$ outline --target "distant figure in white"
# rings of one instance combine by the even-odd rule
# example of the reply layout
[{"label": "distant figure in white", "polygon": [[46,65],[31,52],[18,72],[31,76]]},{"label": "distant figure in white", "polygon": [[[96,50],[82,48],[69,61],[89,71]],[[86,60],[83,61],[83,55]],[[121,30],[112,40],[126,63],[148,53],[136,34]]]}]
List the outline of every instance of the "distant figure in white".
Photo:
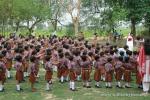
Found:
[{"label": "distant figure in white", "polygon": [[126,44],[129,48],[130,51],[133,51],[133,38],[129,32],[129,35],[128,35]]}]

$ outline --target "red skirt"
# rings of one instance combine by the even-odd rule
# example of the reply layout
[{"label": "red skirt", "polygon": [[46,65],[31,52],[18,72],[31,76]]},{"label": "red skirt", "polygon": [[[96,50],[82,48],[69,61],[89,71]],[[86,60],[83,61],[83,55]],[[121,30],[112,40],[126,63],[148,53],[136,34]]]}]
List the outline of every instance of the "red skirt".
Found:
[{"label": "red skirt", "polygon": [[70,81],[75,81],[76,79],[76,73],[74,71],[70,71],[69,74]]},{"label": "red skirt", "polygon": [[131,71],[129,70],[125,70],[124,75],[124,81],[127,82],[131,82]]},{"label": "red skirt", "polygon": [[29,61],[23,61],[23,65],[24,73],[25,71],[26,73],[29,66]]},{"label": "red skirt", "polygon": [[140,74],[137,70],[136,75],[136,83],[140,85],[142,83],[142,79]]},{"label": "red skirt", "polygon": [[59,79],[62,75],[63,76],[66,77],[69,73],[69,69],[64,67],[63,68],[59,68],[58,71],[57,75]]},{"label": "red skirt", "polygon": [[106,72],[106,78],[105,76],[106,82],[112,82],[113,76],[113,71],[109,71],[111,72]]},{"label": "red skirt", "polygon": [[0,72],[0,81],[2,81],[4,83],[6,79],[5,72]]},{"label": "red skirt", "polygon": [[6,65],[6,67],[9,71],[12,67],[12,60],[7,60]]},{"label": "red skirt", "polygon": [[90,70],[88,69],[82,69],[82,80],[84,81],[88,81],[90,77]]},{"label": "red skirt", "polygon": [[81,68],[77,68],[76,71],[76,75],[81,75]]},{"label": "red skirt", "polygon": [[45,78],[46,81],[51,81],[53,73],[52,71],[46,71]]},{"label": "red skirt", "polygon": [[29,80],[32,84],[36,82],[36,78],[34,74],[32,72],[29,77]]},{"label": "red skirt", "polygon": [[21,71],[17,71],[16,74],[16,80],[20,82],[23,80],[23,72]]},{"label": "red skirt", "polygon": [[101,70],[99,69],[95,69],[94,78],[95,81],[99,82],[101,79]]},{"label": "red skirt", "polygon": [[123,70],[121,69],[117,69],[115,70],[116,74],[115,77],[116,81],[120,81],[123,75]]}]

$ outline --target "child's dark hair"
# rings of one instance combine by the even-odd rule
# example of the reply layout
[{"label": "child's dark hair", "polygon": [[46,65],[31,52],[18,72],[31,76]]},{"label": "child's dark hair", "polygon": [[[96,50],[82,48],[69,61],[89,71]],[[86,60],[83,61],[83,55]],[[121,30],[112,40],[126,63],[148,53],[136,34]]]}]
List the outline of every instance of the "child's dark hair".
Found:
[{"label": "child's dark hair", "polygon": [[73,56],[69,56],[69,60],[72,61],[73,61]]},{"label": "child's dark hair", "polygon": [[64,53],[60,53],[59,56],[61,58],[65,57],[64,56]]},{"label": "child's dark hair", "polygon": [[93,52],[89,52],[88,54],[90,57],[93,56]]},{"label": "child's dark hair", "polygon": [[85,49],[83,52],[83,55],[87,55],[87,51]]},{"label": "child's dark hair", "polygon": [[85,55],[84,55],[80,57],[83,59],[81,60],[86,61],[87,60],[87,56]]},{"label": "child's dark hair", "polygon": [[104,56],[104,52],[100,52],[100,56]]},{"label": "child's dark hair", "polygon": [[123,61],[123,57],[121,56],[118,57],[119,61],[123,62],[121,61]]},{"label": "child's dark hair", "polygon": [[131,56],[132,55],[132,51],[128,50],[126,51],[127,55]]},{"label": "child's dark hair", "polygon": [[61,49],[60,47],[58,50],[58,53],[62,53],[63,51],[62,47]]},{"label": "child's dark hair", "polygon": [[30,60],[31,62],[35,62],[36,58],[36,57],[32,55],[30,58]]},{"label": "child's dark hair", "polygon": [[0,58],[1,60],[4,56],[1,52],[0,54]]},{"label": "child's dark hair", "polygon": [[124,56],[124,52],[122,51],[120,51],[120,56]]},{"label": "child's dark hair", "polygon": [[17,55],[15,58],[16,61],[21,62],[22,60],[22,56],[21,55]]},{"label": "child's dark hair", "polygon": [[113,55],[114,53],[114,51],[112,49],[110,52],[110,55]]},{"label": "child's dark hair", "polygon": [[133,51],[133,55],[137,55],[139,53],[137,51]]},{"label": "child's dark hair", "polygon": [[48,55],[46,55],[45,58],[46,61],[50,61],[50,56]]},{"label": "child's dark hair", "polygon": [[5,56],[6,56],[7,51],[5,50],[4,49],[1,53]]},{"label": "child's dark hair", "polygon": [[125,57],[124,61],[126,62],[124,63],[128,63],[130,58],[129,57]]},{"label": "child's dark hair", "polygon": [[112,58],[108,58],[107,61],[110,62],[112,61]]},{"label": "child's dark hair", "polygon": [[100,57],[98,56],[100,55],[96,55],[95,58],[96,61],[98,61]]},{"label": "child's dark hair", "polygon": [[51,55],[51,49],[47,48],[49,49],[46,49],[46,53],[45,51],[46,55]]}]

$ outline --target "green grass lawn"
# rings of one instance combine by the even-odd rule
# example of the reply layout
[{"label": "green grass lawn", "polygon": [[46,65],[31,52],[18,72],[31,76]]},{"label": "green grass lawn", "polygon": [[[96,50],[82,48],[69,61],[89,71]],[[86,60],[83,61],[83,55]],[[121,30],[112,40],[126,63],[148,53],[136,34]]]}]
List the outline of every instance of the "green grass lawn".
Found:
[{"label": "green grass lawn", "polygon": [[129,99],[136,100],[148,100],[148,97],[150,100],[150,96],[141,96],[142,90],[137,88],[136,84],[135,83],[135,78],[133,75],[133,80],[132,84],[131,84],[133,88],[127,89],[121,89],[115,88],[115,82],[113,82],[113,88],[111,89],[106,89],[105,87],[105,83],[103,82],[101,83],[103,87],[98,89],[94,87],[94,81],[92,76],[92,83],[91,81],[92,88],[89,89],[85,88],[82,87],[82,82],[76,82],[76,86],[78,90],[78,91],[73,92],[69,90],[68,85],[68,83],[64,83],[64,84],[59,83],[56,77],[56,72],[54,73],[53,78],[53,82],[52,91],[45,91],[45,83],[44,76],[45,72],[41,67],[40,72],[39,83],[36,83],[35,87],[37,88],[37,92],[32,93],[30,88],[30,84],[29,83],[28,78],[26,78],[26,82],[22,83],[21,85],[24,90],[23,92],[16,92],[15,87],[15,79],[14,75],[15,71],[13,70],[12,69],[13,77],[14,78],[6,80],[5,88],[5,92],[1,93],[0,94],[0,100],[131,100]]}]

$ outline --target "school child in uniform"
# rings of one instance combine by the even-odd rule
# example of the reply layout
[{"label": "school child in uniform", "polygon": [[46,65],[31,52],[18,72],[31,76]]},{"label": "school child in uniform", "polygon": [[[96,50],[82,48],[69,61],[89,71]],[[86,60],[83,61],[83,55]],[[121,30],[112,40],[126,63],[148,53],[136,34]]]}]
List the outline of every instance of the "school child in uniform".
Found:
[{"label": "school child in uniform", "polygon": [[3,92],[4,90],[4,83],[6,79],[5,72],[6,74],[6,66],[3,60],[3,56],[4,57],[0,52],[0,92]]},{"label": "school child in uniform", "polygon": [[106,77],[105,75],[106,88],[112,88],[112,84],[113,76],[113,71],[114,69],[112,64],[112,60],[113,59],[109,58],[108,57],[107,62],[105,65]]},{"label": "school child in uniform", "polygon": [[99,60],[100,64],[101,68],[100,66],[101,70],[101,80],[105,81],[105,75],[106,71],[105,73],[105,67],[104,67],[107,61],[105,55],[104,57],[104,52],[100,52],[100,59]]},{"label": "school child in uniform", "polygon": [[98,54],[97,56],[96,54],[95,59],[94,65],[95,69],[94,75],[94,79],[96,82],[95,87],[98,88],[100,88],[101,87],[99,82],[101,81],[101,67],[102,67],[100,63],[99,58],[100,58]]},{"label": "school child in uniform", "polygon": [[65,74],[66,71],[68,62],[64,56],[64,54],[62,53],[59,54],[59,59],[58,72],[58,78],[59,78],[61,83],[65,82],[65,78],[66,72]]},{"label": "school child in uniform", "polygon": [[114,66],[115,70],[115,78],[117,83],[116,87],[121,88],[122,88],[121,80],[124,72],[123,61],[123,57],[119,56],[121,57],[118,57],[118,60],[116,62]]},{"label": "school child in uniform", "polygon": [[130,58],[129,57],[125,57],[125,61],[123,66],[124,66],[125,69],[124,74],[125,87],[127,88],[131,88],[130,84],[131,80],[131,74],[133,67],[132,69],[132,64],[129,62]]},{"label": "school child in uniform", "polygon": [[77,81],[80,81],[81,75],[81,69],[80,60],[81,62],[80,52],[77,50],[75,50],[73,54],[74,54],[74,60],[76,64],[76,69]]},{"label": "school child in uniform", "polygon": [[23,75],[23,69],[22,60],[22,56],[21,55],[17,55],[15,58],[15,62],[16,61],[14,65],[14,67],[16,70],[16,89],[18,92],[23,90],[20,86],[21,81],[22,83],[23,78],[22,73]]},{"label": "school child in uniform", "polygon": [[30,62],[29,69],[30,70],[29,75],[29,80],[31,84],[31,88],[32,92],[35,92],[36,90],[36,88],[34,88],[34,85],[36,81],[36,72],[37,74],[36,69],[36,57],[35,56],[31,56],[30,58]]},{"label": "school child in uniform", "polygon": [[51,90],[52,86],[52,78],[53,72],[53,68],[52,64],[50,60],[50,55],[46,55],[45,60],[45,64],[44,64],[46,72],[45,75],[45,80],[47,81],[46,86],[46,91],[47,91]]},{"label": "school child in uniform", "polygon": [[92,63],[92,61],[90,61],[86,55],[84,55],[81,57],[82,59],[81,63],[82,73],[83,87],[91,88],[89,81],[90,77],[90,67]]},{"label": "school child in uniform", "polygon": [[6,64],[7,72],[7,78],[11,78],[11,74],[10,71],[12,67],[12,60],[13,58],[11,48],[10,46],[7,46],[6,60]]},{"label": "school child in uniform", "polygon": [[70,89],[70,90],[75,91],[76,90],[75,85],[76,76],[76,72],[75,68],[77,64],[76,63],[74,60],[73,56],[71,56],[70,55],[68,64],[69,72],[70,84],[69,83]]},{"label": "school child in uniform", "polygon": [[29,76],[29,72],[28,74],[27,70],[29,66],[29,47],[27,46],[24,47],[23,59],[24,73],[24,77],[28,77]]}]

